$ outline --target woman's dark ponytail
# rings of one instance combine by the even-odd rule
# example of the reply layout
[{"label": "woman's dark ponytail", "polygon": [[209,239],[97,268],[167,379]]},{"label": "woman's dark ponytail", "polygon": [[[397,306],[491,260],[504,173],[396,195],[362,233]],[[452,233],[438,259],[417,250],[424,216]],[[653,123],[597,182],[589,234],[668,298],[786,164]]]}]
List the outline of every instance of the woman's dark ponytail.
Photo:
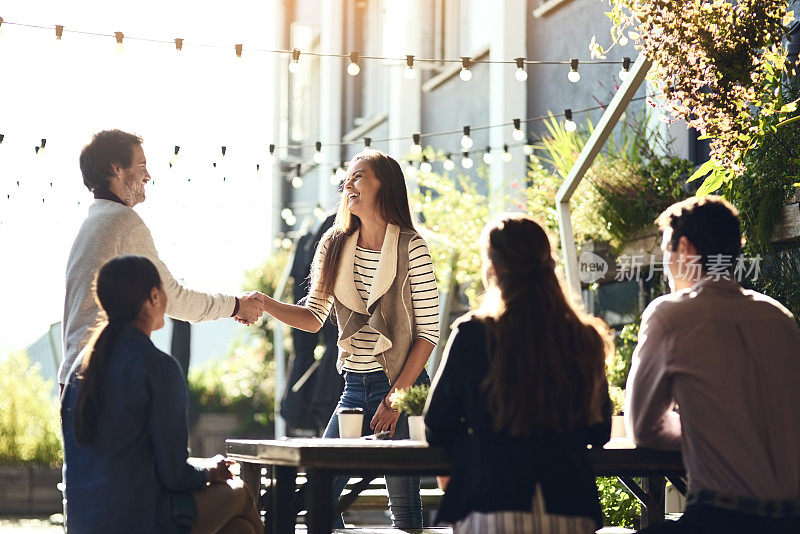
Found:
[{"label": "woman's dark ponytail", "polygon": [[75,405],[73,418],[75,440],[80,445],[86,445],[93,440],[98,416],[102,408],[105,395],[105,377],[119,332],[124,324],[135,319],[139,314],[152,289],[161,286],[161,280],[157,270],[149,259],[139,256],[122,256],[111,260],[101,267],[95,281],[96,299],[109,319],[98,327],[87,345],[78,374],[80,380]]}]

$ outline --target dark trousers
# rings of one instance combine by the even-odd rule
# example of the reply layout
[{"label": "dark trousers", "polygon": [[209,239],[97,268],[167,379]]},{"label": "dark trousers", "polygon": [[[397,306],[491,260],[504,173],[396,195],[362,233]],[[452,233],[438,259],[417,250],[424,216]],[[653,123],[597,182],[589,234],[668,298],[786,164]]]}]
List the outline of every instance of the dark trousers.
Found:
[{"label": "dark trousers", "polygon": [[680,520],[656,524],[638,532],[648,534],[796,534],[800,533],[800,516],[780,518],[763,517],[745,513],[716,507],[697,505],[689,505]]}]

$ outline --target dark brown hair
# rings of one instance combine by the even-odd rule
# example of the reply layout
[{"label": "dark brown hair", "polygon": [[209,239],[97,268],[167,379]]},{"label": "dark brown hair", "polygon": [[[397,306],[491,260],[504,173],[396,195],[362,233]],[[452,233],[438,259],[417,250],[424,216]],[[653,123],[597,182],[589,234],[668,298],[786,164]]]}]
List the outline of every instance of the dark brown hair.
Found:
[{"label": "dark brown hair", "polygon": [[95,280],[96,296],[98,302],[108,317],[108,321],[98,327],[89,342],[78,373],[80,380],[74,410],[74,433],[76,442],[81,446],[90,443],[94,436],[97,417],[102,407],[105,396],[104,380],[119,330],[121,325],[136,318],[154,287],[161,287],[161,280],[158,271],[151,261],[145,257],[129,255],[119,257],[111,260],[101,267]]},{"label": "dark brown hair", "polygon": [[482,385],[497,431],[504,430],[515,436],[564,432],[580,426],[600,422],[605,393],[605,359],[613,349],[604,322],[581,311],[570,303],[557,276],[548,235],[531,217],[521,214],[508,214],[487,225],[482,235],[482,249],[494,272],[484,304],[474,315],[485,325],[489,350],[490,370]]},{"label": "dark brown hair", "polygon": [[79,162],[85,186],[91,191],[108,188],[110,177],[114,174],[112,165],[117,164],[125,168],[131,167],[134,147],[142,144],[143,139],[137,135],[115,129],[113,130],[105,130],[94,134],[92,141],[83,148],[80,155]]},{"label": "dark brown hair", "polygon": [[730,262],[715,262],[715,267],[730,270],[736,263],[736,258],[741,254],[743,243],[738,210],[730,203],[719,196],[709,195],[700,197],[692,197],[674,204],[665,210],[656,220],[661,230],[671,227],[670,251],[677,250],[680,238],[685,236],[695,247],[704,267],[708,266],[711,257],[719,255]]},{"label": "dark brown hair", "polygon": [[[357,160],[365,160],[380,183],[376,199],[381,216],[386,222],[408,229],[415,229],[410,210],[404,174],[398,162],[390,156],[377,150],[364,150],[353,157],[347,167],[351,167]],[[322,237],[314,259],[314,267],[311,274],[311,288],[317,287],[326,295],[332,295],[346,238],[360,228],[361,220],[349,211],[347,199],[347,192],[343,190],[340,197],[338,212],[334,226]],[[320,261],[323,244],[327,247],[324,259]]]}]

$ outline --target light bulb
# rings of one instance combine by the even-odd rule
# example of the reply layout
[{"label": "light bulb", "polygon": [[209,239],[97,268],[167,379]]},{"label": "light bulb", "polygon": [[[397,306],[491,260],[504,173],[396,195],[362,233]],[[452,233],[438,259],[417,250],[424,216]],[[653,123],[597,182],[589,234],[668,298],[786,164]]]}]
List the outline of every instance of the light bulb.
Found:
[{"label": "light bulb", "polygon": [[339,178],[336,173],[332,173],[330,177],[330,181],[331,185],[338,185],[340,182]]},{"label": "light bulb", "polygon": [[460,142],[462,148],[467,149],[469,149],[473,147],[474,143],[471,137],[467,135],[463,135]]},{"label": "light bulb", "polygon": [[515,79],[520,82],[524,82],[528,79],[528,75],[524,68],[518,68],[515,73]]},{"label": "light bulb", "polygon": [[471,80],[472,78],[472,74],[471,70],[466,68],[462,68],[460,72],[459,76],[461,80],[467,82]]},{"label": "light bulb", "polygon": [[352,62],[348,65],[347,70],[348,74],[352,76],[357,76],[360,72],[360,68],[358,64],[354,62]]},{"label": "light bulb", "polygon": [[525,138],[525,134],[521,129],[515,128],[512,132],[512,138],[516,141],[521,141]]},{"label": "light bulb", "polygon": [[626,80],[628,75],[628,71],[624,69],[621,69],[618,74],[619,78],[621,81],[625,81]]},{"label": "light bulb", "polygon": [[565,130],[568,132],[572,132],[576,131],[577,127],[577,124],[572,120],[569,119],[565,121],[564,126]]},{"label": "light bulb", "polygon": [[411,80],[415,78],[416,76],[416,70],[412,67],[406,67],[404,70],[404,75],[405,79]]},{"label": "light bulb", "polygon": [[533,154],[533,146],[528,144],[527,144],[523,146],[523,153],[527,156],[529,156]]},{"label": "light bulb", "polygon": [[287,249],[291,248],[292,244],[292,240],[289,238],[283,238],[281,242],[281,246],[285,249]]},{"label": "light bulb", "polygon": [[422,161],[420,164],[419,170],[422,172],[429,173],[432,171],[432,165],[427,161]]},{"label": "light bulb", "polygon": [[304,183],[303,179],[299,176],[295,176],[292,180],[292,186],[297,189],[301,188],[302,187]]},{"label": "light bulb", "polygon": [[501,158],[504,163],[509,163],[513,158],[511,153],[506,149],[503,153],[502,152]]},{"label": "light bulb", "polygon": [[453,171],[455,168],[455,164],[452,159],[448,157],[443,163],[443,168],[447,171]]},{"label": "light bulb", "polygon": [[483,161],[485,164],[490,165],[494,162],[494,158],[491,152],[486,151],[483,155]]},{"label": "light bulb", "polygon": [[416,154],[421,154],[422,152],[422,148],[420,144],[412,144],[410,148],[411,153]]},{"label": "light bulb", "polygon": [[289,226],[293,226],[297,223],[297,219],[296,216],[292,215],[292,216],[285,219],[286,224]]},{"label": "light bulb", "polygon": [[314,162],[318,164],[322,164],[324,160],[324,156],[322,152],[320,151],[316,151],[313,156],[313,158]]},{"label": "light bulb", "polygon": [[472,168],[474,163],[472,159],[467,155],[466,155],[461,159],[461,164],[464,169],[468,169]]},{"label": "light bulb", "polygon": [[283,219],[285,219],[289,218],[293,216],[293,211],[289,208],[288,207],[281,210],[280,214]]},{"label": "light bulb", "polygon": [[297,74],[300,70],[300,66],[298,61],[291,60],[288,66],[288,69],[291,74]]},{"label": "light bulb", "polygon": [[581,77],[580,73],[576,70],[571,70],[568,74],[568,80],[573,83],[577,83],[580,81]]}]

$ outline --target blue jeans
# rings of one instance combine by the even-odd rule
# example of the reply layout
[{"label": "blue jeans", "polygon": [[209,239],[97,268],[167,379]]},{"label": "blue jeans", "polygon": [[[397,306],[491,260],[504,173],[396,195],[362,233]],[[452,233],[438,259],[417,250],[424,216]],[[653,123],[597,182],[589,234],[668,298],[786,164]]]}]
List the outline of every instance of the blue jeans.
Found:
[{"label": "blue jeans", "polygon": [[[349,408],[360,407],[365,411],[362,427],[362,435],[374,434],[369,425],[382,399],[387,395],[391,388],[386,374],[382,370],[368,373],[345,372],[345,387],[336,409],[327,425],[323,438],[339,438],[338,415],[339,408]],[[420,495],[420,476],[388,476],[385,477],[393,528],[423,528],[422,506]],[[393,439],[409,439],[408,419],[404,413],[400,415]],[[339,477],[334,481],[333,496],[336,504],[350,477]],[[425,384],[430,385],[430,378],[424,369],[413,385]],[[343,518],[340,516],[335,519],[333,528],[344,528]]]}]

